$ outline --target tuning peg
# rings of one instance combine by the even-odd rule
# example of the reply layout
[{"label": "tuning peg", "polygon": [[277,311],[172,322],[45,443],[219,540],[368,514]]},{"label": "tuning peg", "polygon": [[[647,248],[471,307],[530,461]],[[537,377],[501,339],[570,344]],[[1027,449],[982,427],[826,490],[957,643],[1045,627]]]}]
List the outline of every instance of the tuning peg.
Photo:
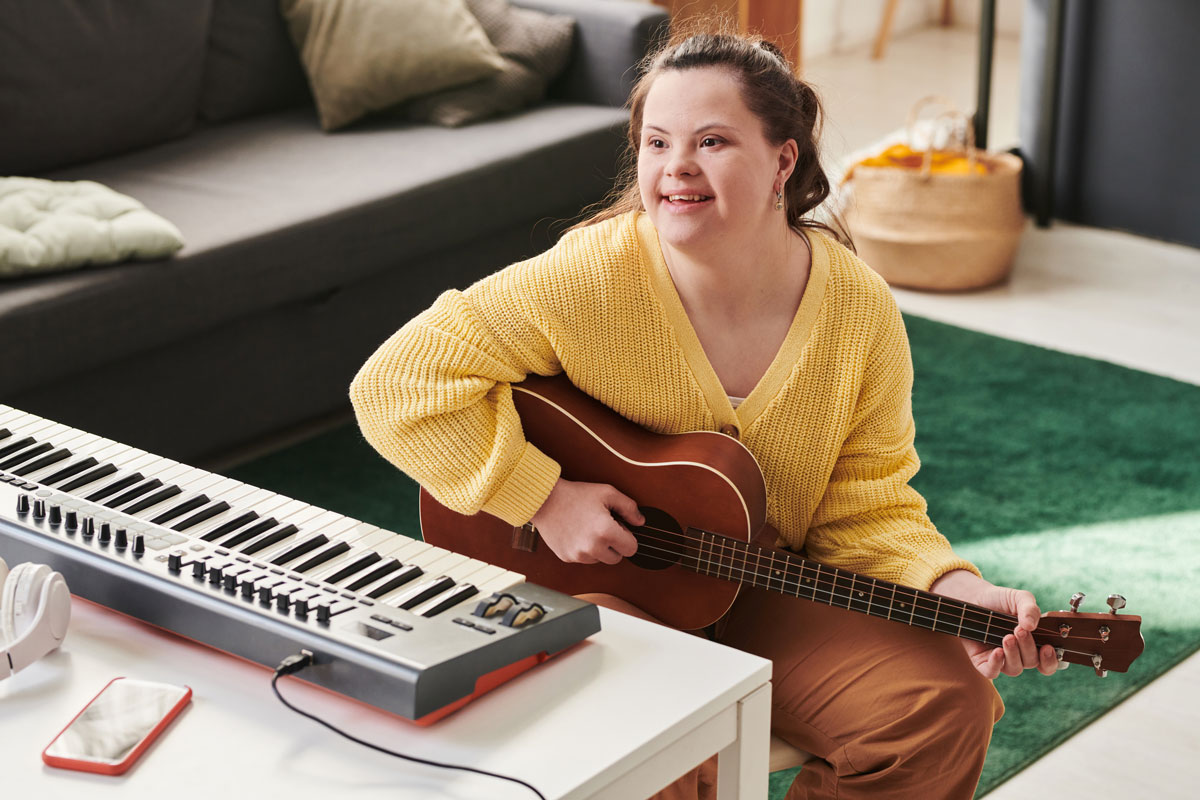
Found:
[{"label": "tuning peg", "polygon": [[1070,597],[1069,604],[1073,612],[1078,613],[1079,606],[1087,594],[1080,592],[1076,592]]},{"label": "tuning peg", "polygon": [[1106,600],[1111,609],[1112,614],[1116,615],[1120,609],[1125,607],[1126,603],[1126,599],[1122,596],[1118,594],[1110,594]]}]

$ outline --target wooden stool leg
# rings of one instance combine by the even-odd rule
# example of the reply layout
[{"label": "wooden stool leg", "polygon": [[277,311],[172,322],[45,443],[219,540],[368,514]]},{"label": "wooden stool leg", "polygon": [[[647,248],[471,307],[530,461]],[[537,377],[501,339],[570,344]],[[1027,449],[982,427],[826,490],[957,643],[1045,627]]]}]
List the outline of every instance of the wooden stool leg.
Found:
[{"label": "wooden stool leg", "polygon": [[871,57],[876,60],[882,58],[888,40],[896,9],[899,0],[887,0],[874,44]]}]

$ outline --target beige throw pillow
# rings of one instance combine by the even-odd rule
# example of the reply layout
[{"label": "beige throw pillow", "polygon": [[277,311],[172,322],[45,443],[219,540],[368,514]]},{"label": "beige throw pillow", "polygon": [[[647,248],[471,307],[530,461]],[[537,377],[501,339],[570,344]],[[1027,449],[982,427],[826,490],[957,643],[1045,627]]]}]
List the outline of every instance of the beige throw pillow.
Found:
[{"label": "beige throw pillow", "polygon": [[404,115],[411,119],[455,128],[485,118],[518,110],[542,99],[551,80],[564,70],[574,42],[575,21],[571,17],[512,7],[507,0],[466,0],[467,5],[503,58],[504,68],[499,73],[467,85],[448,89],[412,100],[405,108]]},{"label": "beige throw pillow", "polygon": [[369,112],[383,109],[409,98],[487,77],[504,68],[503,60],[463,0],[280,0],[280,7],[312,87],[322,127],[328,132],[346,126]]}]

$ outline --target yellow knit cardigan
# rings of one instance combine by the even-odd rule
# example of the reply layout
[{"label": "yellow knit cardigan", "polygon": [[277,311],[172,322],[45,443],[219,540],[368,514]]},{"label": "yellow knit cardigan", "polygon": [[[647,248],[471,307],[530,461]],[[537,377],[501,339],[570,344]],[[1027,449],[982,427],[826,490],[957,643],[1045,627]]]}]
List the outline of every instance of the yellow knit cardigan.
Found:
[{"label": "yellow knit cardigan", "polygon": [[559,475],[559,465],[524,439],[509,385],[531,374],[566,373],[575,385],[634,422],[661,434],[734,427],[763,470],[768,494],[768,521],[780,531],[782,543],[826,564],[925,589],[941,574],[956,568],[978,570],[954,553],[927,516],[925,500],[907,484],[918,468],[911,408],[912,364],[901,314],[883,280],[840,244],[819,232],[808,233],[813,264],[802,302],[774,362],[746,400],[734,409],[707,359],[670,278],[653,225],[644,214],[630,213],[568,234],[547,252],[499,271],[463,291],[450,290],[391,337],[372,355],[353,380],[350,393],[363,435],[385,457],[428,489],[442,504],[462,513],[488,512],[516,526],[527,522],[543,504]]}]

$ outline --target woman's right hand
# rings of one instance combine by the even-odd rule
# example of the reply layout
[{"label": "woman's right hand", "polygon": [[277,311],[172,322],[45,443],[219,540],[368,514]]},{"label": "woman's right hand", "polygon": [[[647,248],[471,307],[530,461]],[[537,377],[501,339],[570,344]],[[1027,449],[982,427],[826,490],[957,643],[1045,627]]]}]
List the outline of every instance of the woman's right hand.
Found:
[{"label": "woman's right hand", "polygon": [[637,552],[637,540],[621,521],[634,526],[644,525],[645,520],[634,501],[611,485],[571,481],[560,478],[542,506],[531,520],[546,545],[564,562],[591,564],[597,563],[616,564],[624,557],[630,557]]}]

